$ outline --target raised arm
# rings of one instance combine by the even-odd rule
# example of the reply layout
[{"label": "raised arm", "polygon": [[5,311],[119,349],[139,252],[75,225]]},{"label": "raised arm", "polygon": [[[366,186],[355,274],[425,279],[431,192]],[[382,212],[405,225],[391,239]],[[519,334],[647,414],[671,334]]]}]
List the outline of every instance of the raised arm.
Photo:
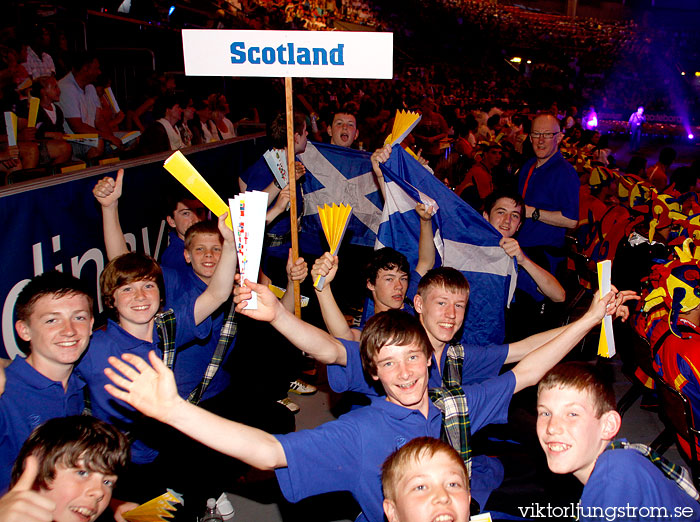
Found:
[{"label": "raised arm", "polygon": [[226,225],[225,220],[229,213],[225,212],[218,218],[218,226],[223,238],[222,253],[218,264],[207,288],[196,300],[194,308],[195,323],[199,324],[208,317],[231,296],[236,268],[237,258],[235,242],[233,231]]},{"label": "raised arm", "polygon": [[545,296],[555,302],[564,302],[566,297],[565,290],[554,276],[549,272],[535,263],[523,253],[516,239],[503,237],[499,244],[510,257],[516,258],[518,265],[528,272],[535,282],[540,292]]},{"label": "raised arm", "polygon": [[628,294],[611,292],[601,299],[596,291],[588,311],[579,319],[563,328],[557,335],[524,357],[512,370],[516,377],[515,393],[526,387],[536,384],[554,366],[594,327],[599,324],[605,315],[621,316],[625,317],[623,302],[634,297]]},{"label": "raised arm", "polygon": [[290,198],[289,185],[277,193],[277,198],[272,206],[269,207],[266,214],[266,224],[270,223],[280,215],[286,211],[290,202]]},{"label": "raised arm", "polygon": [[110,177],[106,177],[99,181],[93,190],[93,194],[102,207],[103,228],[103,232],[107,256],[110,261],[120,255],[128,252],[127,244],[125,240],[119,219],[118,208],[118,201],[122,194],[122,190],[124,173],[124,169],[118,169],[116,180]]},{"label": "raised arm", "polygon": [[385,181],[380,167],[380,163],[385,163],[389,159],[392,150],[391,145],[387,144],[375,151],[370,158],[373,170],[376,176],[383,199],[386,201],[386,194]]},{"label": "raised arm", "polygon": [[[303,321],[287,310],[268,288],[264,285],[256,284],[246,280],[244,286],[237,286],[234,292],[234,301],[236,305],[236,311],[257,320],[268,322],[298,348],[320,362],[327,364],[333,364],[346,365],[347,357],[344,345],[330,334]],[[256,310],[244,310],[245,303],[252,297],[252,290],[258,294],[257,302],[258,306]]]},{"label": "raised arm", "polygon": [[419,203],[415,209],[420,218],[419,249],[418,261],[415,270],[422,278],[429,270],[433,268],[435,260],[435,248],[433,238],[432,217],[435,212],[432,206]]},{"label": "raised arm", "polygon": [[331,287],[331,282],[333,281],[339,265],[338,256],[333,256],[328,251],[314,262],[311,272],[312,280],[315,281],[318,276],[323,276],[326,278],[321,292],[314,286],[315,293],[318,299],[323,319],[327,329],[330,334],[337,338],[354,341],[359,341],[360,335],[360,330],[350,328],[335,299]]},{"label": "raised arm", "polygon": [[[535,334],[524,339],[510,344],[508,354],[505,361],[505,364],[517,362],[523,359],[526,355],[535,350],[556,337],[561,333],[571,326],[570,324],[560,327]],[[637,300],[640,298],[634,291],[628,290],[620,292],[613,286],[613,291],[615,291],[623,303],[629,300]],[[616,317],[621,317],[622,322],[625,322],[630,312],[626,306],[618,306],[616,313]]]},{"label": "raised arm", "polygon": [[215,450],[238,459],[259,469],[269,470],[287,466],[286,457],[282,446],[274,436],[261,430],[225,419],[198,407],[184,400],[178,395],[174,375],[154,353],[150,351],[149,356],[150,366],[144,359],[132,354],[125,354],[121,357],[126,363],[115,357],[110,357],[109,362],[121,375],[110,368],[105,369],[105,373],[114,385],[109,384],[104,387],[111,395],[129,404],[144,414],[177,429],[183,433]]}]

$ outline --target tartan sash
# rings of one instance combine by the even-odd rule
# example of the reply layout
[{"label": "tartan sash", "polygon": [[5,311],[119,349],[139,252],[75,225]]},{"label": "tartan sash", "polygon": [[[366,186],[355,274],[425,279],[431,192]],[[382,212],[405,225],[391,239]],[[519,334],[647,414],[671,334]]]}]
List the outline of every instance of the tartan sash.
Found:
[{"label": "tartan sash", "polygon": [[158,313],[155,317],[155,322],[159,338],[158,344],[163,353],[163,361],[168,368],[172,370],[174,366],[176,352],[175,347],[176,319],[174,311],[171,309]]},{"label": "tartan sash", "polygon": [[231,306],[222,327],[220,337],[211,360],[206,369],[202,380],[194,390],[190,394],[187,400],[194,405],[198,404],[211,381],[216,374],[223,360],[225,354],[235,338],[237,331],[237,322],[235,319],[235,304],[231,301]]},{"label": "tartan sash", "polygon": [[464,350],[462,344],[449,344],[447,348],[445,367],[443,375],[443,385],[447,387],[461,387],[462,383],[462,371],[464,356]]},{"label": "tartan sash", "polygon": [[465,394],[461,386],[448,386],[450,387],[434,388],[429,390],[430,399],[442,413],[441,439],[451,445],[460,455],[465,463],[470,477],[471,477],[471,449],[469,441],[470,437],[470,424],[468,408]]},{"label": "tartan sash", "polygon": [[675,464],[653,450],[648,445],[631,443],[624,441],[613,441],[607,446],[606,450],[614,450],[621,449],[636,450],[653,463],[656,467],[662,471],[667,478],[675,482],[681,489],[695,500],[698,501],[700,496],[693,483],[690,474],[687,469],[682,466]]}]

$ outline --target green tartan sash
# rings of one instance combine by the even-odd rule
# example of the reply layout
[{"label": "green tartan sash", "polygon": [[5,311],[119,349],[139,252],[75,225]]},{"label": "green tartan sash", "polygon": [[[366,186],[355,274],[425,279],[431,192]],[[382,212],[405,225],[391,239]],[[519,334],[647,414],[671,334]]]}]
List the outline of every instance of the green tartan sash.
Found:
[{"label": "green tartan sash", "polygon": [[172,370],[174,366],[176,352],[175,347],[176,319],[174,311],[171,309],[158,313],[155,317],[155,322],[159,338],[158,344],[163,353],[163,361],[168,368]]},{"label": "green tartan sash", "polygon": [[464,356],[464,350],[462,344],[449,344],[447,348],[445,367],[443,375],[443,385],[447,387],[461,387],[462,383],[462,371]]},{"label": "green tartan sash", "polygon": [[460,455],[465,463],[470,477],[471,473],[470,422],[466,397],[461,386],[449,386],[451,387],[435,388],[429,390],[430,400],[442,411],[442,418],[441,439],[451,445]]},{"label": "green tartan sash", "polygon": [[682,466],[675,464],[659,454],[646,445],[631,443],[624,441],[613,441],[607,446],[606,450],[614,450],[621,449],[636,450],[653,463],[656,467],[662,471],[667,478],[677,483],[679,487],[696,501],[700,500],[700,495],[694,486],[688,470]]},{"label": "green tartan sash", "polygon": [[237,331],[237,322],[235,319],[235,305],[232,301],[230,308],[222,327],[220,336],[213,356],[206,369],[202,380],[194,390],[190,394],[187,400],[193,404],[198,404],[211,381],[216,374],[223,360],[225,354],[235,338]]}]

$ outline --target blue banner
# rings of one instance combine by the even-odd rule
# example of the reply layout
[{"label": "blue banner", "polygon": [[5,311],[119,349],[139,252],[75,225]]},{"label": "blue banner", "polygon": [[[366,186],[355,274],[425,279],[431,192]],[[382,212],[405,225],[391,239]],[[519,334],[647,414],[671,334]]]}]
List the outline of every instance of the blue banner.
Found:
[{"label": "blue banner", "polygon": [[[98,180],[105,176],[115,177],[118,166],[110,171],[95,168],[96,174],[73,174],[17,193],[11,185],[0,192],[0,238],[4,246],[0,259],[2,274],[0,281],[0,298],[2,302],[2,345],[0,357],[13,357],[19,353],[14,327],[14,305],[18,294],[28,279],[43,272],[55,269],[71,273],[88,283],[96,300],[95,313],[103,313],[99,288],[99,275],[107,261],[104,250],[101,210],[91,192]],[[155,155],[147,162],[127,167],[119,209],[122,226],[131,248],[158,257],[167,245],[167,225],[165,221],[165,190],[175,182],[162,166],[166,155]],[[264,151],[264,140],[247,139],[225,144],[185,154],[224,200],[238,193],[237,178],[243,168],[253,163]]]}]

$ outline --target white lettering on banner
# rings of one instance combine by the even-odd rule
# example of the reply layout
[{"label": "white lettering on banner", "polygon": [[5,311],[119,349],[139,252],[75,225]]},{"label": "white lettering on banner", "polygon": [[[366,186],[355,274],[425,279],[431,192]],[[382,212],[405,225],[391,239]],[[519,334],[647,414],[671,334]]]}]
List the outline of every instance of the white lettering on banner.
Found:
[{"label": "white lettering on banner", "polygon": [[268,31],[246,30],[190,30],[182,30],[184,62],[186,74],[197,76],[309,77],[342,78],[392,79],[393,74],[393,33],[346,32],[340,31]]},{"label": "white lettering on banner", "polygon": [[8,357],[12,360],[16,355],[24,356],[20,350],[16,343],[14,326],[13,321],[13,314],[15,303],[20,292],[30,280],[24,279],[15,284],[7,295],[3,308],[2,315],[2,327],[3,341]]},{"label": "white lettering on banner", "polygon": [[[29,281],[29,279],[24,279],[17,282],[10,290],[3,303],[1,323],[2,333],[2,340],[7,355],[12,359],[17,356],[25,357],[16,342],[14,324],[14,310],[17,298],[20,292]],[[98,310],[101,314],[103,310],[99,281],[99,277],[105,265],[105,257],[99,248],[90,248],[81,256],[74,256],[70,258],[71,271],[72,275],[79,278],[85,266],[90,262],[94,262],[96,270],[96,277],[94,281],[90,282],[89,287],[94,289],[92,295],[97,298]],[[147,255],[158,256],[166,221],[161,219],[158,238],[155,249],[152,253],[150,248],[148,227],[142,227],[143,250]],[[32,245],[33,272],[35,276],[44,273],[44,263],[42,251],[42,242]],[[51,237],[51,244],[53,253],[59,253],[61,244],[60,235]],[[132,247],[132,251],[136,251],[136,235],[129,233],[124,235],[129,238],[128,244]],[[63,264],[59,263],[53,269],[63,272]]]}]

